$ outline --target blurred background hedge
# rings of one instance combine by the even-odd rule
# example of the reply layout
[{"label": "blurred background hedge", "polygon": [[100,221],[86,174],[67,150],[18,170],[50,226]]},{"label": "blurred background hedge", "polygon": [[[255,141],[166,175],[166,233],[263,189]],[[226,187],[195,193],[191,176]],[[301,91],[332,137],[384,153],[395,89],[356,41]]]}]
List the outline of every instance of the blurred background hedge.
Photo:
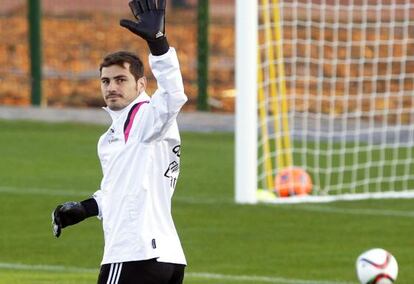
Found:
[{"label": "blurred background hedge", "polygon": [[[104,105],[100,94],[98,67],[103,55],[120,49],[136,52],[146,61],[148,50],[144,42],[119,26],[119,20],[124,17],[130,17],[130,12],[126,1],[108,0],[90,0],[86,1],[76,0],[42,0],[41,4],[42,8],[42,46],[43,70],[42,105],[57,107],[98,107]],[[28,11],[27,0],[3,0],[0,9],[0,79],[0,105],[30,105],[30,70],[27,15]],[[234,4],[233,0],[221,1],[210,1],[209,48],[210,52],[208,96],[213,110],[226,111],[234,111]],[[186,110],[195,109],[197,96],[197,3],[193,0],[176,0],[169,2],[167,18],[167,32],[170,44],[176,48],[178,52],[185,85],[186,92],[190,100],[186,106]],[[150,79],[149,92],[155,91],[155,84],[147,65],[146,74]]]}]

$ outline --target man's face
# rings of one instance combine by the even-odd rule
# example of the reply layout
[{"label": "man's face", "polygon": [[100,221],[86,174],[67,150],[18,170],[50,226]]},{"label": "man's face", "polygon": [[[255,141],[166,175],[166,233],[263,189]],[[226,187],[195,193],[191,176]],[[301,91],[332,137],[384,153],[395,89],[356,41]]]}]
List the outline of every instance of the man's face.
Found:
[{"label": "man's face", "polygon": [[129,105],[132,101],[136,99],[141,92],[145,90],[146,85],[146,81],[145,77],[140,78],[137,82],[134,77],[130,72],[129,69],[130,64],[125,62],[123,67],[116,65],[112,65],[107,67],[103,67],[101,71],[101,91],[105,102],[108,107],[112,110],[120,110],[124,108]]}]

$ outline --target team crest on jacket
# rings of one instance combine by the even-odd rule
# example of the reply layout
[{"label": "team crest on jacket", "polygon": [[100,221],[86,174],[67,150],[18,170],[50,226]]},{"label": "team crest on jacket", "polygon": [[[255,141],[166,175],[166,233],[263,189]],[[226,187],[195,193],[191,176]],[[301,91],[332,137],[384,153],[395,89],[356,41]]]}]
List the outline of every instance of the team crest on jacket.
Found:
[{"label": "team crest on jacket", "polygon": [[119,138],[117,138],[115,134],[115,130],[114,128],[110,128],[107,134],[107,140],[109,144],[110,144],[119,140]]}]

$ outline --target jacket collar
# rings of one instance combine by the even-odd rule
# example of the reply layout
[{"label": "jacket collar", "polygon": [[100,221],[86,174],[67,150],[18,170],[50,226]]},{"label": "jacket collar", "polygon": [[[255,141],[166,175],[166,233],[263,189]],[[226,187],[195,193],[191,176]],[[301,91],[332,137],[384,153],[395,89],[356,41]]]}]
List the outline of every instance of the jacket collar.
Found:
[{"label": "jacket collar", "polygon": [[148,95],[145,91],[138,95],[138,97],[127,106],[123,109],[116,111],[110,109],[106,106],[107,107],[102,107],[111,117],[113,121],[119,118],[124,112],[128,113],[131,108],[136,104],[143,101],[149,101],[150,99],[149,95]]}]

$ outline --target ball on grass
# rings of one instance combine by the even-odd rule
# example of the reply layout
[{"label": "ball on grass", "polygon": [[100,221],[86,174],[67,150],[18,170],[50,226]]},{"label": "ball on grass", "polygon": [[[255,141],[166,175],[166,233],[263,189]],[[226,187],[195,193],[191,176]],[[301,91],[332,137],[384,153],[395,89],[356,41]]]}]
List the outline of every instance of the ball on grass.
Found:
[{"label": "ball on grass", "polygon": [[280,171],[277,175],[275,179],[275,193],[280,197],[286,197],[298,195],[307,195],[311,193],[312,189],[312,182],[311,178],[307,172],[303,169],[298,167],[289,167],[291,168],[286,168]]}]

